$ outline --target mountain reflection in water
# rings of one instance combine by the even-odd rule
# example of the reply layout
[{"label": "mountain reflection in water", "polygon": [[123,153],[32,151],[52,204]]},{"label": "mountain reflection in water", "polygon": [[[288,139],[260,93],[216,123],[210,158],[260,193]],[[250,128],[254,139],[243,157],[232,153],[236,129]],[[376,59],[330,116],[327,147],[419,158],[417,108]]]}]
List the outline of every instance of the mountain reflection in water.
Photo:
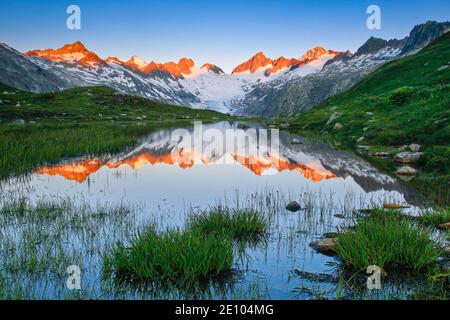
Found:
[{"label": "mountain reflection in water", "polygon": [[[395,179],[379,171],[353,154],[336,150],[329,146],[283,132],[273,138],[270,129],[264,138],[260,131],[265,129],[263,125],[221,122],[213,124],[203,125],[203,133],[213,130],[224,138],[218,139],[201,139],[201,149],[192,142],[199,137],[195,127],[160,129],[141,139],[137,146],[122,153],[95,158],[88,156],[64,161],[37,169],[33,176],[40,177],[62,177],[68,181],[84,184],[95,174],[98,181],[106,180],[107,172],[117,173],[122,170],[142,173],[139,185],[149,187],[155,183],[174,186],[185,180],[186,185],[205,186],[189,192],[204,192],[214,183],[218,191],[223,183],[223,189],[242,189],[250,190],[249,186],[265,185],[277,189],[281,187],[293,190],[302,186],[311,187],[315,184],[334,192],[359,189],[364,193],[376,193],[380,195],[391,192],[402,194],[403,200],[411,204],[419,203],[424,200],[412,189],[404,186]],[[229,139],[226,132],[232,130],[244,134],[246,139],[236,139],[233,144],[227,143]],[[177,130],[184,130],[185,134],[173,136]],[[138,188],[131,184],[128,188]],[[331,182],[324,185],[325,180]]]}]

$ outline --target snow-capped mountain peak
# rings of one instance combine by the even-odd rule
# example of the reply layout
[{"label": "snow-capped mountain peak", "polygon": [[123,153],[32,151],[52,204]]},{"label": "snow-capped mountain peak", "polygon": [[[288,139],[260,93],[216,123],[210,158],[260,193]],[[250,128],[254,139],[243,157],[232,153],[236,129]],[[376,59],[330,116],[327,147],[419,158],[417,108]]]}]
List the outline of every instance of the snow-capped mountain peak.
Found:
[{"label": "snow-capped mountain peak", "polygon": [[261,68],[267,67],[272,65],[272,61],[271,59],[266,57],[263,52],[258,52],[252,57],[248,60],[234,68],[232,72],[232,74],[248,73],[254,73],[261,70]]},{"label": "snow-capped mountain peak", "polygon": [[416,51],[449,29],[449,23],[430,22],[415,27],[407,38],[400,40],[387,40],[371,38],[359,48],[355,54],[330,50],[317,46],[293,58],[281,56],[273,60],[260,52],[235,68],[231,74],[226,74],[220,67],[208,62],[198,67],[191,58],[182,58],[177,62],[146,62],[135,55],[125,62],[113,56],[103,60],[95,53],[89,50],[80,42],[65,45],[58,49],[35,50],[22,54],[6,46],[0,45],[0,79],[5,83],[19,89],[40,92],[49,92],[74,87],[99,85],[111,87],[122,92],[142,96],[150,99],[197,108],[207,108],[229,113],[234,112],[270,116],[285,115],[306,110],[332,95],[344,90],[384,63],[410,52]]},{"label": "snow-capped mountain peak", "polygon": [[140,70],[144,69],[147,65],[148,63],[143,60],[142,59],[135,55],[134,55],[125,63],[128,65],[136,68],[139,70]]},{"label": "snow-capped mountain peak", "polygon": [[309,63],[325,55],[334,56],[340,52],[325,49],[321,47],[316,47],[306,52],[301,58],[288,58],[281,56],[276,59],[267,58],[262,52],[259,52],[247,61],[239,65],[233,70],[232,74],[258,73],[263,70],[266,77],[279,73],[293,67],[298,67]]},{"label": "snow-capped mountain peak", "polygon": [[209,63],[205,63],[200,69],[204,69],[212,72],[216,74],[223,74],[225,73],[221,68],[214,64]]}]

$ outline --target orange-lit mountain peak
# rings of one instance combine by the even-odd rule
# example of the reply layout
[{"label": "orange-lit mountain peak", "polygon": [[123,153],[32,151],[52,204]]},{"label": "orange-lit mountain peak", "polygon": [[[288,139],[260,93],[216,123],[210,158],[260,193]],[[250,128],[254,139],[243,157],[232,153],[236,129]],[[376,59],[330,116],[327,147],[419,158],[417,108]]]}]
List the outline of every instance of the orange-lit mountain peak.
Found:
[{"label": "orange-lit mountain peak", "polygon": [[204,69],[212,70],[214,68],[218,66],[210,63],[206,63],[202,65],[201,68]]},{"label": "orange-lit mountain peak", "polygon": [[235,68],[232,73],[235,74],[244,72],[248,72],[253,73],[259,70],[264,67],[268,67],[265,71],[265,75],[268,76],[275,73],[293,66],[300,66],[306,64],[319,58],[326,54],[337,54],[337,52],[329,50],[328,51],[321,47],[318,46],[308,51],[299,59],[293,58],[287,58],[282,56],[274,60],[266,57],[263,52],[259,52],[250,59]]},{"label": "orange-lit mountain peak", "polygon": [[251,58],[245,62],[236,67],[232,72],[234,74],[245,72],[255,73],[253,72],[255,72],[262,67],[272,64],[273,61],[269,58],[266,57],[263,52],[259,52],[256,54]]},{"label": "orange-lit mountain peak", "polygon": [[146,68],[147,64],[145,61],[138,57],[139,56],[134,55],[127,61],[122,64],[134,70],[140,71],[144,70]]},{"label": "orange-lit mountain peak", "polygon": [[26,52],[25,55],[33,57],[39,57],[44,59],[53,61],[58,62],[65,62],[78,63],[85,66],[89,66],[93,64],[99,64],[105,62],[93,52],[89,51],[81,42],[78,41],[72,44],[68,44],[58,49],[54,49],[36,50]]},{"label": "orange-lit mountain peak", "polygon": [[146,67],[141,70],[144,74],[151,73],[157,71],[163,71],[162,65],[155,62],[156,61],[151,61]]},{"label": "orange-lit mountain peak", "polygon": [[253,58],[256,59],[265,59],[267,58],[263,52],[261,51],[260,51],[256,53]]},{"label": "orange-lit mountain peak", "polygon": [[88,52],[87,48],[84,45],[84,44],[79,41],[76,42],[72,44],[68,44],[59,49],[56,50],[56,52],[64,54],[65,53],[84,53]]},{"label": "orange-lit mountain peak", "polygon": [[121,60],[116,57],[109,57],[105,59],[105,62],[109,63],[124,64],[124,61]]},{"label": "orange-lit mountain peak", "polygon": [[195,66],[195,64],[193,60],[189,58],[184,58],[184,57],[180,59],[178,63],[178,67],[181,73],[185,74],[189,74],[191,73],[191,69]]},{"label": "orange-lit mountain peak", "polygon": [[287,68],[293,65],[298,62],[298,60],[294,58],[289,59],[282,56],[274,60],[272,64],[274,66],[266,70],[266,75],[269,75],[275,73],[279,71]]},{"label": "orange-lit mountain peak", "polygon": [[191,74],[191,68],[195,65],[192,59],[182,58],[179,63],[171,62],[173,61],[163,63],[159,63],[152,61],[139,71],[147,74],[155,72],[160,72],[168,74],[176,78],[179,78],[183,76],[183,74]]},{"label": "orange-lit mountain peak", "polygon": [[318,46],[317,46],[312,49],[308,50],[299,60],[299,62],[303,64],[306,63],[313,61],[320,58],[325,55],[335,55],[340,53],[339,51],[327,50],[322,47]]},{"label": "orange-lit mountain peak", "polygon": [[313,60],[318,58],[325,54],[327,52],[323,47],[317,46],[307,51],[300,59],[301,60]]},{"label": "orange-lit mountain peak", "polygon": [[182,72],[181,72],[177,63],[171,61],[169,62],[163,63],[162,66],[163,70],[164,70],[170,74],[175,77],[182,77]]}]

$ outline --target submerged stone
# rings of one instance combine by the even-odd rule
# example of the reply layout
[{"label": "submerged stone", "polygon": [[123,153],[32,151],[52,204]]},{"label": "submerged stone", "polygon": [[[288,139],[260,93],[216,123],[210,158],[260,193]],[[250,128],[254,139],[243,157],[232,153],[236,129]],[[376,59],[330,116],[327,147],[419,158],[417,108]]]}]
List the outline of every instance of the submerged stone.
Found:
[{"label": "submerged stone", "polygon": [[319,240],[310,242],[310,246],[318,252],[327,255],[332,255],[336,254],[336,248],[338,240],[338,238],[327,238]]},{"label": "submerged stone", "polygon": [[338,282],[338,278],[330,274],[322,273],[318,273],[308,272],[301,270],[295,269],[295,274],[299,277],[306,280],[317,282],[321,282],[336,283]]},{"label": "submerged stone", "polygon": [[296,212],[300,210],[301,208],[300,204],[299,203],[295,201],[291,201],[285,208],[287,210],[292,212]]},{"label": "submerged stone", "polygon": [[323,234],[323,237],[326,238],[337,238],[339,234],[338,232],[327,232]]}]

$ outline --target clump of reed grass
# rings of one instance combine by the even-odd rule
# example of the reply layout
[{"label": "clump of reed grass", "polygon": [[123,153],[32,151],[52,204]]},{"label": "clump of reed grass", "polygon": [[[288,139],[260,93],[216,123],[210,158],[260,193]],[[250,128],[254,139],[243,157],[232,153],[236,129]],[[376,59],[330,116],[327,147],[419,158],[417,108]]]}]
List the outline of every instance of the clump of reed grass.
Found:
[{"label": "clump of reed grass", "polygon": [[356,226],[354,230],[342,234],[338,239],[337,252],[340,257],[346,266],[358,269],[364,269],[371,265],[376,265],[385,269],[395,269],[402,268],[418,270],[428,267],[435,262],[440,253],[435,244],[430,238],[430,233],[400,216],[393,213],[380,210],[379,214],[373,214],[368,217],[362,219]]},{"label": "clump of reed grass", "polygon": [[217,208],[209,212],[205,212],[191,216],[191,217],[188,223],[188,229],[195,230],[206,235],[223,236],[231,238],[236,241],[243,243],[247,242],[256,243],[266,235],[268,228],[268,223],[261,213],[249,210],[239,210],[235,211],[221,208]]},{"label": "clump of reed grass", "polygon": [[233,211],[219,208],[209,212],[205,212],[192,216],[187,223],[184,230],[177,229],[158,232],[151,226],[135,235],[130,242],[129,247],[119,242],[109,255],[103,255],[103,270],[105,275],[115,274],[120,275],[128,275],[139,280],[149,279],[161,281],[168,280],[198,280],[222,274],[230,271],[234,260],[234,250],[233,241],[243,244],[256,241],[266,233],[268,225],[262,215],[256,212],[247,210]]},{"label": "clump of reed grass", "polygon": [[211,275],[218,275],[231,270],[233,259],[233,247],[231,239],[223,236],[206,235],[194,230],[168,230],[159,234],[154,227],[150,227],[138,233],[132,238],[129,248],[120,242],[113,250],[112,254],[103,256],[103,275],[109,275],[113,272],[118,275],[129,275],[138,280],[192,280],[200,278],[206,278]]}]

